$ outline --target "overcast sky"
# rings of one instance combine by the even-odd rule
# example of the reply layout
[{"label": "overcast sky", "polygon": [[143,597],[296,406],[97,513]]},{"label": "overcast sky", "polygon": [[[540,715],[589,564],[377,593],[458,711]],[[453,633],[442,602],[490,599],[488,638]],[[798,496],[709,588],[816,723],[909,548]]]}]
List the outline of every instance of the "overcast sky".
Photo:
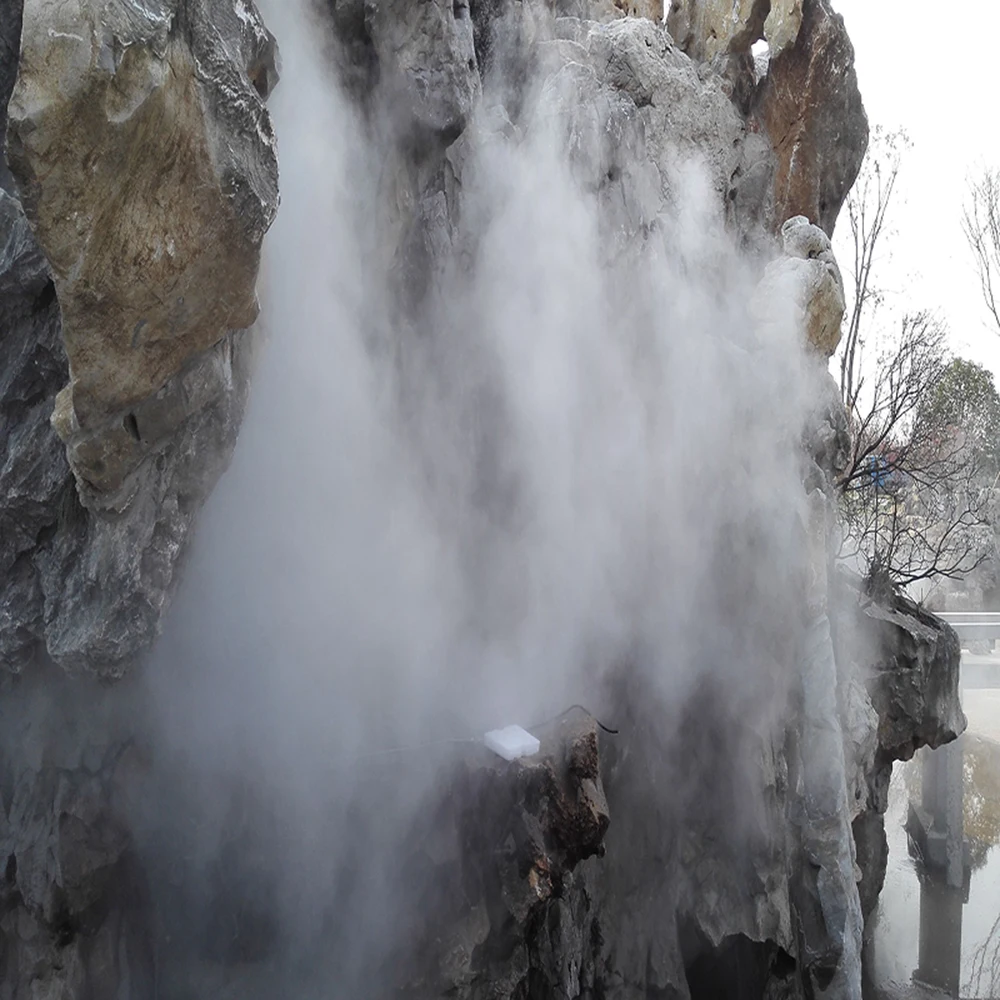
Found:
[{"label": "overcast sky", "polygon": [[[871,123],[906,129],[914,144],[902,167],[894,220],[897,232],[882,270],[883,282],[897,295],[897,303],[908,309],[931,308],[948,321],[954,352],[989,366],[1000,384],[1000,336],[989,332],[972,261],[961,230],[961,214],[970,176],[987,163],[1000,167],[1000,118],[998,114],[1000,62],[992,47],[1000,36],[1000,4],[992,0],[974,0],[955,9],[925,0],[834,0],[834,7],[843,15],[856,50],[860,86]],[[843,239],[848,227],[845,212],[838,227],[838,254],[844,256]]]}]

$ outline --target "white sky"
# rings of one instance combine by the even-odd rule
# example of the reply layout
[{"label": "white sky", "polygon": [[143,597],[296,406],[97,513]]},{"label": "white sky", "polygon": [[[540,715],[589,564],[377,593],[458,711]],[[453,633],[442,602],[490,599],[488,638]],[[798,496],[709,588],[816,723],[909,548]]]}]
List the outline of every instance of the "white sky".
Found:
[{"label": "white sky", "polygon": [[[1000,336],[989,331],[972,260],[961,229],[961,214],[970,176],[987,163],[1000,167],[1000,59],[993,48],[1000,35],[1000,4],[992,0],[972,0],[958,8],[922,0],[833,0],[835,9],[842,14],[855,47],[860,87],[871,124],[906,129],[914,145],[903,162],[893,217],[896,233],[883,256],[879,282],[897,297],[897,306],[912,311],[929,307],[948,323],[954,352],[990,367],[1000,387]],[[845,271],[850,270],[843,241],[847,229],[846,212],[841,215],[835,245]]]}]

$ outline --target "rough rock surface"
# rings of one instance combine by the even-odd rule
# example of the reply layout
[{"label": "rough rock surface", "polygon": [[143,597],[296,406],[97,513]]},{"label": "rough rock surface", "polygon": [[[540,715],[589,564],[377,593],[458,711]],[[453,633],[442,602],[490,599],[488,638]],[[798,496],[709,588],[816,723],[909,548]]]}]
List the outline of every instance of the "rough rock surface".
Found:
[{"label": "rough rock surface", "polygon": [[834,12],[827,0],[804,0],[802,20],[795,42],[769,61],[767,74],[760,83],[754,100],[755,116],[770,139],[778,159],[775,186],[776,213],[780,220],[801,214],[831,235],[844,201],[859,171],[868,143],[868,123],[860,95],[854,63],[854,51],[841,16]]},{"label": "rough rock surface", "polygon": [[264,101],[276,79],[273,42],[258,18],[231,1],[149,6],[125,1],[67,6],[45,0],[26,0],[18,78],[9,106],[8,155],[34,235],[49,260],[62,314],[62,331],[72,379],[56,406],[54,425],[67,446],[85,505],[105,505],[121,511],[130,498],[127,480],[150,451],[145,442],[163,435],[164,426],[144,427],[135,410],[187,367],[192,357],[217,345],[230,330],[247,328],[256,320],[256,280],[261,242],[277,205],[277,160]]},{"label": "rough rock surface", "polygon": [[[126,327],[110,323],[89,376],[81,287],[72,266],[125,235],[91,209],[85,243],[47,199],[76,197],[62,152],[47,191],[44,141],[77,153],[90,137],[45,109],[71,109],[84,92],[100,97],[85,117],[106,156],[114,137],[172,101],[192,143],[217,142],[208,191],[220,212],[231,198],[249,198],[233,315],[251,316],[256,247],[273,205],[269,129],[261,101],[272,83],[269,40],[244,0],[189,3],[166,31],[163,9],[118,2],[105,8],[142,14],[96,32],[94,45],[32,29],[30,50],[67,63],[67,86],[39,104],[28,84],[45,76],[28,63],[18,101],[15,158],[41,249],[16,198],[0,194],[0,413],[7,434],[0,446],[0,653],[9,672],[0,709],[0,860],[0,995],[173,997],[288,996],[292,973],[317,973],[320,991],[357,974],[353,993],[464,1000],[852,997],[858,912],[871,908],[880,865],[879,819],[891,760],[957,733],[955,651],[947,632],[909,606],[861,604],[848,585],[828,581],[828,489],[847,452],[847,422],[833,391],[804,431],[803,481],[815,504],[792,529],[800,546],[812,545],[810,648],[786,650],[739,691],[739,716],[726,712],[734,697],[706,680],[665,726],[660,704],[625,668],[611,700],[620,735],[600,734],[590,720],[547,726],[540,758],[503,766],[479,748],[463,748],[387,871],[372,871],[368,839],[377,840],[380,797],[412,794],[402,768],[356,767],[358,854],[331,912],[320,911],[312,949],[284,966],[276,913],[283,835],[265,783],[218,793],[226,814],[209,846],[151,775],[127,681],[106,687],[60,670],[118,678],[157,632],[192,519],[230,453],[247,385],[249,339],[210,309],[185,349],[114,339],[142,318],[113,282],[157,263],[138,258],[100,276]],[[462,253],[463,180],[474,142],[520,141],[531,112],[522,84],[531,79],[569,154],[576,181],[599,201],[603,253],[620,264],[657,249],[659,221],[675,203],[691,157],[704,164],[709,199],[747,246],[769,247],[769,233],[800,212],[830,230],[863,141],[846,37],[822,0],[745,6],[748,28],[736,26],[713,68],[697,64],[706,47],[699,18],[681,48],[662,27],[657,2],[586,0],[431,2],[336,0],[330,4],[348,91],[379,128],[388,122],[383,179],[400,314],[417,326],[446,263]],[[794,218],[776,268],[795,276],[797,321],[822,357],[839,331],[836,271],[823,232]],[[341,911],[341,898],[365,899],[366,878],[417,886],[418,912],[402,913],[404,948],[373,969],[349,968],[350,946],[386,916]],[[774,69],[758,86],[745,50],[762,31],[775,47]],[[129,387],[101,381],[134,350],[152,351]],[[846,108],[854,116],[840,139],[817,131]],[[222,108],[216,86],[229,81],[238,100]],[[163,197],[189,197],[169,172]],[[128,825],[151,801],[157,823]],[[130,55],[100,39],[135,37]],[[126,113],[104,113],[124,94],[133,96]],[[754,581],[738,579],[732,589],[745,602]],[[181,768],[177,796],[197,795]],[[126,75],[111,95],[107,65]],[[14,82],[0,48],[0,85]],[[499,105],[482,109],[482,95],[500,92]],[[156,83],[166,63],[179,79]],[[209,233],[227,248],[230,229]],[[330,832],[315,816],[317,841]]]},{"label": "rough rock surface", "polygon": [[385,91],[386,104],[397,114],[408,118],[407,126],[455,137],[465,128],[476,100],[481,93],[479,76],[476,71],[472,19],[467,3],[448,0],[432,0],[418,5],[401,0],[386,2],[365,1],[365,19],[382,73],[380,82]]},{"label": "rough rock surface", "polygon": [[863,682],[874,711],[874,752],[868,756],[854,791],[858,809],[853,826],[860,875],[859,888],[861,904],[866,921],[874,912],[887,870],[888,852],[884,818],[888,803],[889,785],[894,762],[910,760],[920,747],[938,748],[956,739],[967,727],[959,697],[960,645],[952,627],[898,594],[882,604],[864,596],[860,580],[840,570],[835,585],[840,594],[839,611],[833,622],[838,658],[853,683]]},{"label": "rough rock surface", "polygon": [[143,464],[134,472],[129,500],[122,511],[88,512],[83,505],[62,444],[50,424],[54,398],[65,384],[69,371],[60,335],[59,308],[49,271],[15,199],[0,192],[0,316],[4,317],[3,377],[0,381],[0,412],[11,431],[5,438],[0,471],[0,564],[7,584],[0,616],[0,654],[6,671],[18,672],[42,654],[71,670],[117,675],[156,633],[169,596],[175,565],[195,512],[223,467],[235,438],[248,378],[245,338],[230,336],[188,364],[188,368],[135,410],[148,429]]},{"label": "rough rock surface", "polygon": [[796,41],[803,22],[803,0],[772,0],[771,7],[764,24],[764,37],[768,44],[770,58],[778,56]]},{"label": "rough rock surface", "polygon": [[681,48],[694,59],[707,62],[719,55],[747,52],[755,41],[762,37],[769,4],[766,0],[739,0],[735,3],[724,0],[674,0],[667,18],[668,29]]},{"label": "rough rock surface", "polygon": [[7,104],[15,81],[18,65],[22,15],[22,0],[0,0],[0,186],[10,190],[13,182],[9,174],[3,149],[7,123]]},{"label": "rough rock surface", "polygon": [[624,14],[628,16],[648,18],[656,22],[662,22],[664,13],[663,0],[614,0],[615,6]]},{"label": "rough rock surface", "polygon": [[[195,514],[227,461],[239,426],[249,375],[249,340],[228,327],[253,321],[257,252],[276,203],[276,161],[263,97],[273,80],[273,44],[252,8],[230,3],[226,11],[192,5],[181,18],[164,7],[157,14],[122,3],[105,11],[108,21],[95,22],[97,6],[84,6],[66,32],[51,27],[51,17],[71,17],[69,9],[32,1],[26,7],[25,54],[14,99],[9,147],[32,227],[17,197],[0,192],[0,313],[4,322],[0,408],[8,431],[0,453],[0,570],[7,580],[0,616],[0,659],[5,670],[18,672],[39,655],[72,670],[119,676],[157,633],[172,590],[175,568]],[[230,48],[205,27],[215,16],[231,33]],[[3,81],[15,83],[5,60]]]},{"label": "rough rock surface", "polygon": [[809,347],[825,360],[832,357],[841,339],[842,323],[846,308],[843,280],[827,234],[800,215],[785,222],[781,230],[784,254],[769,265],[759,287],[754,308],[758,314],[765,313],[769,304],[778,301],[788,304],[792,311],[791,321],[804,331]]},{"label": "rough rock surface", "polygon": [[98,687],[68,686],[64,677],[41,674],[18,691],[6,690],[0,715],[3,733],[0,748],[5,796],[0,822],[0,853],[5,859],[5,875],[0,894],[0,994],[3,998],[114,996],[124,987],[136,999],[155,996],[156,971],[153,949],[152,914],[146,883],[122,809],[138,774],[135,748],[121,733],[108,710],[107,697]]},{"label": "rough rock surface", "polygon": [[[773,223],[778,226],[791,217],[802,215],[831,235],[841,206],[857,175],[867,147],[868,127],[854,68],[854,52],[843,21],[826,0],[743,0],[735,4],[725,0],[675,0],[667,21],[672,36],[694,60],[711,64],[728,82],[734,101],[752,112],[751,121],[767,135],[776,156]],[[768,42],[769,52],[760,80],[750,53],[751,46],[762,38]]]}]

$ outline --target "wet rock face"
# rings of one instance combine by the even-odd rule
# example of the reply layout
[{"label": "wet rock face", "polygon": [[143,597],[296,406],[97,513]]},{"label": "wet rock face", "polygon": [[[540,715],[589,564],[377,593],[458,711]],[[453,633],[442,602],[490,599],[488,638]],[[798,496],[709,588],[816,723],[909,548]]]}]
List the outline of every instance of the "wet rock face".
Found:
[{"label": "wet rock face", "polygon": [[3,150],[7,119],[7,103],[16,78],[21,30],[21,17],[23,0],[0,0],[0,187],[10,189],[12,185]]},{"label": "wet rock face", "polygon": [[[599,917],[587,895],[587,859],[604,855],[604,838],[610,821],[602,780],[598,728],[592,720],[562,724],[546,735],[540,755],[514,765],[469,769],[459,785],[458,800],[464,804],[458,820],[460,855],[473,865],[478,907],[486,919],[472,922],[479,932],[475,947],[444,952],[442,993],[471,998],[481,995],[516,996],[527,982],[576,995],[586,983],[587,974],[577,963],[589,949],[592,923]],[[564,928],[577,947],[551,933],[568,906],[576,910],[571,926]],[[482,955],[492,956],[483,967]]]},{"label": "wet rock face", "polygon": [[0,660],[6,670],[18,672],[31,662],[44,631],[45,601],[36,557],[40,543],[52,534],[64,502],[72,503],[72,481],[61,444],[50,425],[52,401],[69,376],[61,340],[58,305],[45,258],[37,246],[16,200],[0,189],[0,329],[0,420],[5,431],[0,441],[0,573],[5,581],[0,614]]},{"label": "wet rock face", "polygon": [[228,0],[187,4],[88,3],[70,7],[45,0],[28,0],[25,6],[18,80],[9,105],[9,158],[32,229],[49,262],[59,300],[71,379],[56,408],[54,425],[65,442],[87,506],[101,497],[120,508],[126,480],[145,455],[142,427],[134,410],[184,369],[191,358],[220,342],[230,330],[250,327],[257,313],[255,287],[261,242],[277,207],[277,165],[272,132],[263,102],[276,80],[274,43],[251,7]]},{"label": "wet rock face", "polygon": [[[604,737],[592,720],[579,716],[539,728],[541,751],[534,757],[507,763],[481,745],[445,751],[431,766],[436,778],[384,853],[387,798],[405,797],[426,775],[419,760],[362,761],[353,770],[357,783],[326,800],[318,794],[311,835],[339,838],[334,851],[349,853],[355,868],[303,907],[324,932],[303,935],[310,943],[288,939],[287,928],[295,919],[280,909],[283,840],[281,806],[256,783],[218,789],[226,811],[220,830],[221,847],[206,866],[204,880],[184,876],[200,855],[198,824],[203,806],[181,796],[175,814],[148,834],[156,839],[150,880],[163,923],[158,940],[163,996],[216,996],[205,978],[206,966],[218,970],[241,997],[264,1000],[276,995],[260,985],[273,971],[278,982],[300,984],[304,996],[323,996],[333,981],[350,996],[455,997],[464,1000],[558,995],[594,988],[598,911],[592,882],[610,820],[599,764]],[[391,912],[379,911],[376,928],[370,925],[372,897],[382,877],[400,881]],[[150,802],[158,792],[155,778],[144,788]],[[349,828],[341,821],[345,808],[354,819]],[[311,880],[324,880],[329,874],[318,870]]]},{"label": "wet rock face", "polygon": [[880,655],[876,662],[872,682],[872,697],[879,714],[879,746],[883,754],[893,760],[909,760],[920,747],[937,748],[957,738],[967,728],[959,697],[960,645],[956,632],[949,625],[902,597],[894,597],[888,607],[872,602],[863,609],[878,637]]},{"label": "wet rock face", "polygon": [[[519,88],[530,79],[548,122],[559,122],[576,177],[585,190],[600,191],[609,257],[639,245],[675,196],[685,164],[692,158],[705,167],[709,180],[735,231],[750,243],[762,242],[771,217],[770,184],[774,166],[771,148],[746,125],[716,78],[705,79],[653,18],[622,16],[618,7],[605,12],[600,4],[555,5],[603,19],[594,21],[565,13],[554,21],[559,37],[549,37],[548,5],[512,5],[477,3],[471,8],[477,57],[493,87],[490,113],[455,141],[442,132],[437,145],[423,146],[418,168],[390,151],[386,202],[400,207],[399,218],[392,220],[401,235],[394,243],[408,310],[415,311],[432,282],[436,265],[454,251],[455,221],[461,217],[462,170],[471,148],[488,133],[501,133],[515,143],[530,127]],[[417,58],[405,47],[385,51],[375,44],[378,79],[394,79],[403,65]],[[365,71],[364,49],[351,48],[345,75],[352,79]],[[454,106],[462,105],[465,84],[456,83]],[[412,42],[419,51],[425,42]]]},{"label": "wet rock face", "polygon": [[[0,718],[0,773],[5,791],[0,813],[0,859],[4,870],[0,886],[0,997],[44,996],[59,997],[113,996],[125,985],[134,1000],[151,1000],[155,992],[152,916],[145,875],[136,855],[122,805],[142,772],[134,745],[117,730],[99,686],[70,688],[60,674],[38,675],[16,692],[6,684]],[[75,713],[82,708],[88,714],[82,721]]]}]

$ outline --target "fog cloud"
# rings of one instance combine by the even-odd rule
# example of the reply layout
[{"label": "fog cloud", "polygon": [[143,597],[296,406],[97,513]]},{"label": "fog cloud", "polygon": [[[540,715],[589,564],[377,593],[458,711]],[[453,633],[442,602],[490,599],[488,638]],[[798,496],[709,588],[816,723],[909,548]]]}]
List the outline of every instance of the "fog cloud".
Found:
[{"label": "fog cloud", "polygon": [[148,674],[162,792],[147,850],[181,854],[189,871],[209,870],[232,823],[234,782],[248,787],[245,809],[269,808],[250,823],[267,851],[244,871],[279,911],[289,940],[325,935],[338,955],[370,948],[385,953],[408,905],[391,860],[446,761],[490,727],[544,720],[581,701],[598,714],[619,709],[611,683],[631,675],[651,700],[642,710],[672,728],[692,690],[705,681],[725,692],[733,718],[766,704],[801,630],[803,485],[799,444],[814,377],[789,322],[756,330],[748,308],[762,262],[742,256],[726,230],[717,193],[697,160],[686,160],[670,180],[672,202],[645,243],[617,245],[607,195],[582,186],[549,94],[525,116],[514,139],[483,110],[462,141],[463,200],[455,253],[439,261],[430,293],[416,312],[400,308],[400,278],[392,260],[393,208],[386,195],[400,159],[339,90],[322,33],[297,4],[278,0],[261,6],[283,52],[282,82],[271,100],[281,161],[282,208],[266,245],[257,372],[234,462],[204,512],[168,627]]}]

